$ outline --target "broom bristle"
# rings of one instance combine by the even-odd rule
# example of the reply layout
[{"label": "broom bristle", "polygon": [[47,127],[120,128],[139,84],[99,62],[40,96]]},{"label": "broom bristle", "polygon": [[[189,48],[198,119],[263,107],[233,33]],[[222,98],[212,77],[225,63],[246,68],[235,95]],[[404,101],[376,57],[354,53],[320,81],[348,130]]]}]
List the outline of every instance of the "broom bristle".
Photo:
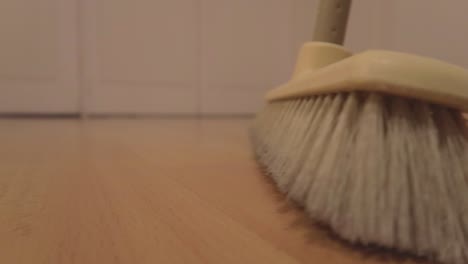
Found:
[{"label": "broom bristle", "polygon": [[313,219],[326,223],[343,238],[352,242],[364,244],[375,244],[436,259],[446,263],[468,263],[468,134],[462,115],[456,110],[419,101],[372,93],[356,93],[325,95],[270,103],[256,118],[251,135],[258,160],[275,181],[280,189],[291,198],[303,206]]}]

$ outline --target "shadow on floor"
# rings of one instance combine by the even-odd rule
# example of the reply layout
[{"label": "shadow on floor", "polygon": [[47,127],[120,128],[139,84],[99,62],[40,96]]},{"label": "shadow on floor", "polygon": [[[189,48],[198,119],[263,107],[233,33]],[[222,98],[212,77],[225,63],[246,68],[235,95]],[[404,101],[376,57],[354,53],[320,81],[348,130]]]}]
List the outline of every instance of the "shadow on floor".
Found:
[{"label": "shadow on floor", "polygon": [[343,239],[339,236],[325,223],[320,223],[315,221],[308,216],[301,206],[291,200],[287,199],[286,195],[280,192],[275,183],[262,166],[258,164],[258,168],[262,173],[271,190],[272,194],[278,202],[278,212],[283,214],[288,213],[294,213],[297,217],[290,225],[290,229],[295,229],[306,230],[306,235],[305,239],[307,243],[320,245],[320,246],[347,252],[351,254],[357,254],[362,258],[368,260],[375,260],[386,263],[420,263],[422,264],[437,263],[426,258],[415,256],[412,254],[382,247],[377,245],[371,245],[353,244]]}]

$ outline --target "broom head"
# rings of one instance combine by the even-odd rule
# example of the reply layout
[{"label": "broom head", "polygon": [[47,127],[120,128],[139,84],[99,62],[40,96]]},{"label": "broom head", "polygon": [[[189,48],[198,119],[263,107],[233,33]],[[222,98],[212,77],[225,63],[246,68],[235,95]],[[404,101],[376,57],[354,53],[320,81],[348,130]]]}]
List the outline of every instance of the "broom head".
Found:
[{"label": "broom head", "polygon": [[302,205],[312,218],[328,225],[341,237],[355,243],[379,245],[432,258],[447,263],[468,263],[468,133],[461,112],[468,111],[468,70],[433,59],[403,53],[377,50],[366,51],[355,55],[338,45],[316,42],[304,44],[292,80],[268,93],[266,108],[258,114],[250,132],[256,156],[260,164],[288,197]]}]

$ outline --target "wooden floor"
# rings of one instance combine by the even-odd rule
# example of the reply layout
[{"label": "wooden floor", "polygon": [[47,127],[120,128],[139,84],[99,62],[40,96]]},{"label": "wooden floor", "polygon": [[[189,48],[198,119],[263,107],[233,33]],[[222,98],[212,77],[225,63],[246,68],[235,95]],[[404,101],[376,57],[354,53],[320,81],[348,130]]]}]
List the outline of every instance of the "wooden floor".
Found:
[{"label": "wooden floor", "polygon": [[313,225],[301,211],[286,202],[268,179],[260,173],[252,157],[247,136],[248,120],[98,120],[83,121],[73,120],[0,120],[0,264],[76,264],[215,263],[322,263],[326,264],[369,263],[411,263],[415,262],[391,254],[354,248],[333,238],[329,233]]}]

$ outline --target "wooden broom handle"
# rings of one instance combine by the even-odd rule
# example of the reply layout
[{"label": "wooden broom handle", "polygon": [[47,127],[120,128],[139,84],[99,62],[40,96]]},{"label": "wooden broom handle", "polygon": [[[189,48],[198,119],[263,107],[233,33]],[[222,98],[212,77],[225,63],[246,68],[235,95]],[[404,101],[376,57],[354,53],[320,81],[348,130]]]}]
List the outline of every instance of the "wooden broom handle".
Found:
[{"label": "wooden broom handle", "polygon": [[351,4],[352,0],[321,0],[318,6],[318,13],[316,22],[316,26],[313,41],[319,41],[333,43],[341,45],[343,44],[345,37],[347,25]]}]

